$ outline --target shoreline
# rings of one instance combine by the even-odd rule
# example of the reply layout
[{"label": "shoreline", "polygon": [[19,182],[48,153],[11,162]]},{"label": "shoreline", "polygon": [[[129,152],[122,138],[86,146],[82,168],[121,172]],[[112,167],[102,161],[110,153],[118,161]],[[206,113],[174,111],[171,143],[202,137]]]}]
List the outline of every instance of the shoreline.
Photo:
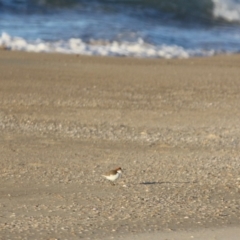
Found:
[{"label": "shoreline", "polygon": [[[0,161],[2,166],[0,171],[1,197],[0,239],[33,239],[105,239],[109,237],[129,239],[157,239],[161,236],[180,239],[193,233],[200,239],[202,233],[212,237],[215,233],[219,240],[228,235],[233,225],[233,235],[238,236],[240,221],[240,161],[239,157],[240,143],[240,104],[239,67],[240,55],[228,55],[203,58],[175,59],[141,59],[131,58],[79,56],[74,55],[16,52],[0,50],[0,149],[2,153]],[[100,176],[103,172],[119,166],[124,169],[123,175],[114,188]],[[222,237],[216,229],[225,227],[226,232]]]}]

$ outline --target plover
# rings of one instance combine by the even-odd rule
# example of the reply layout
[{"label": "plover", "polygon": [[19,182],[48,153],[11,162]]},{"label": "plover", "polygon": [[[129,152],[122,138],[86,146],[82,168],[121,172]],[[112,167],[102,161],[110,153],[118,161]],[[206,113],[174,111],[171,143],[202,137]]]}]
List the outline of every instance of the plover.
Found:
[{"label": "plover", "polygon": [[113,182],[118,179],[121,175],[122,174],[122,170],[121,167],[119,167],[115,169],[105,173],[106,174],[101,175],[104,177],[109,180],[110,180],[110,182],[113,186],[114,184]]}]

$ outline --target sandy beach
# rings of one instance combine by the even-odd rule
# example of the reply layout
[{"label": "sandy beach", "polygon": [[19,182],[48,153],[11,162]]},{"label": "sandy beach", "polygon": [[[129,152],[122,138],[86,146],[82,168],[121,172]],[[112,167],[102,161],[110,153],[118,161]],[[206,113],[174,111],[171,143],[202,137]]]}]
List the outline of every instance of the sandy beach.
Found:
[{"label": "sandy beach", "polygon": [[[1,49],[0,54],[0,185],[0,239],[60,239],[155,239],[186,239],[226,239],[232,234],[231,240],[238,236],[240,225],[240,55],[229,55],[204,58],[178,59],[141,59],[102,57],[91,57],[74,55],[13,52]],[[119,166],[123,167],[123,176],[113,186],[101,176],[106,171]]]}]

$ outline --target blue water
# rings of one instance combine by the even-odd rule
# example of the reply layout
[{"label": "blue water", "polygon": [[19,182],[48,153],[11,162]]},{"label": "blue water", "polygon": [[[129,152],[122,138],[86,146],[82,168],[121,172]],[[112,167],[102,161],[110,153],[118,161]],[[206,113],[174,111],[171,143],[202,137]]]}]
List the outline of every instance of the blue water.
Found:
[{"label": "blue water", "polygon": [[179,57],[206,56],[222,53],[240,53],[240,0],[132,0],[94,0],[90,1],[78,0],[0,0],[0,44],[12,50],[19,50],[41,52],[57,52],[96,55],[109,55],[143,57],[162,57],[166,58]]}]

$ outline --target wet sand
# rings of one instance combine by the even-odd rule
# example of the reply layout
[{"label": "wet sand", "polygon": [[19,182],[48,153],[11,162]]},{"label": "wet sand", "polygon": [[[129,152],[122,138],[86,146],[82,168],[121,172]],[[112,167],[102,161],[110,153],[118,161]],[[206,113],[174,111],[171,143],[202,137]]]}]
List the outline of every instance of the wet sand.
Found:
[{"label": "wet sand", "polygon": [[[215,230],[219,240],[231,233],[237,237],[240,227],[240,77],[240,55],[223,56],[177,60],[89,57],[59,54],[38,54],[0,50],[0,147],[1,153],[0,186],[0,239],[133,239],[164,238],[183,239],[181,234],[194,233],[211,237],[211,233]],[[124,171],[122,178],[117,181],[114,187],[101,177],[104,172],[120,165]]]}]

